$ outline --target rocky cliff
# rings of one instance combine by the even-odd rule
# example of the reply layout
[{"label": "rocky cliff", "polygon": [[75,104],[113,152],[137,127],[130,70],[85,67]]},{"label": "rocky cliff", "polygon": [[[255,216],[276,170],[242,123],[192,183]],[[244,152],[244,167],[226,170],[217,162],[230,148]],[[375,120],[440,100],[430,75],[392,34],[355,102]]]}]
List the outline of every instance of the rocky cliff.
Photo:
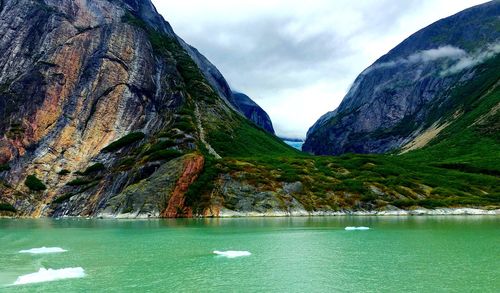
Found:
[{"label": "rocky cliff", "polygon": [[[203,170],[204,156],[220,158],[218,151],[210,143],[222,134],[230,136],[242,127],[253,128],[243,117],[229,87],[221,74],[207,59],[177,36],[169,24],[157,13],[150,0],[56,0],[7,0],[1,2],[0,19],[0,150],[0,203],[14,207],[21,216],[65,216],[131,213],[137,215],[162,216],[179,216],[185,209],[183,195]],[[266,135],[258,130],[257,137]]]},{"label": "rocky cliff", "polygon": [[430,133],[434,136],[449,125],[449,119],[443,115],[454,109],[456,115],[461,115],[463,109],[452,100],[453,90],[469,83],[476,78],[480,66],[500,53],[500,1],[493,1],[472,8],[437,22],[411,36],[360,74],[338,109],[323,116],[309,131],[303,150],[315,154],[372,153],[383,153],[396,150],[422,148],[422,137]]},{"label": "rocky cliff", "polygon": [[234,101],[245,116],[252,121],[257,125],[261,127],[268,132],[272,134],[276,134],[273,127],[272,122],[268,114],[257,104],[249,97],[243,93],[233,92]]}]

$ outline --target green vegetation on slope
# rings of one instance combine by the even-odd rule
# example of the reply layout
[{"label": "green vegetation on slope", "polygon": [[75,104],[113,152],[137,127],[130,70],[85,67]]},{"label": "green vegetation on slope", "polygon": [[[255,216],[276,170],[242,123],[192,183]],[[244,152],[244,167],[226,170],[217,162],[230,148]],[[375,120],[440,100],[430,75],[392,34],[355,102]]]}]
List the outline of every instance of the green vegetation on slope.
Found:
[{"label": "green vegetation on slope", "polygon": [[145,134],[141,132],[133,132],[121,138],[114,142],[113,142],[102,150],[102,152],[113,152],[118,150],[124,147],[128,146],[145,138]]},{"label": "green vegetation on slope", "polygon": [[9,171],[11,169],[9,165],[7,164],[0,164],[0,172],[7,171]]},{"label": "green vegetation on slope", "polygon": [[68,186],[82,186],[90,184],[94,182],[94,180],[91,180],[87,179],[77,178],[67,183]]},{"label": "green vegetation on slope", "polygon": [[71,174],[71,171],[67,170],[68,169],[64,169],[60,171],[59,170],[58,175],[63,176],[65,176]]},{"label": "green vegetation on slope", "polygon": [[62,203],[69,200],[70,199],[75,195],[71,193],[66,193],[68,194],[65,194],[57,198],[52,202],[56,204],[60,204]]},{"label": "green vegetation on slope", "polygon": [[0,212],[13,212],[13,213],[17,212],[17,211],[14,206],[10,205],[12,204],[4,203],[0,203]]},{"label": "green vegetation on slope", "polygon": [[488,175],[464,173],[452,170],[443,169],[424,163],[416,162],[400,157],[381,155],[346,155],[339,157],[313,157],[309,156],[297,157],[238,159],[229,160],[225,162],[225,171],[243,180],[251,185],[272,191],[281,188],[282,183],[301,181],[304,186],[304,190],[295,196],[298,201],[311,210],[319,208],[332,209],[380,208],[390,204],[402,207],[417,205],[427,207],[444,207],[458,205],[476,205],[481,206],[496,205],[500,203],[498,182],[497,178]]},{"label": "green vegetation on slope", "polygon": [[46,187],[41,180],[40,180],[34,175],[30,175],[26,177],[25,184],[30,190],[35,191],[41,191],[46,190]]},{"label": "green vegetation on slope", "polygon": [[101,163],[97,163],[95,164],[90,166],[81,174],[85,175],[89,175],[105,170],[105,166]]},{"label": "green vegetation on slope", "polygon": [[210,192],[214,189],[215,183],[221,171],[219,163],[222,160],[214,160],[211,156],[205,156],[205,161],[202,172],[194,183],[190,185],[188,190],[186,194],[186,204],[191,207],[195,213],[202,213],[204,209],[209,206],[210,198]]},{"label": "green vegetation on slope", "polygon": [[176,150],[166,149],[162,150],[159,150],[152,153],[148,156],[146,157],[146,161],[162,161],[160,160],[169,161],[179,157],[183,155],[182,153]]},{"label": "green vegetation on slope", "polygon": [[262,155],[271,156],[292,156],[301,153],[292,148],[278,138],[272,135],[267,133],[259,127],[243,118],[239,117],[232,128],[222,126],[215,130],[209,131],[209,142],[222,157],[250,157]]}]

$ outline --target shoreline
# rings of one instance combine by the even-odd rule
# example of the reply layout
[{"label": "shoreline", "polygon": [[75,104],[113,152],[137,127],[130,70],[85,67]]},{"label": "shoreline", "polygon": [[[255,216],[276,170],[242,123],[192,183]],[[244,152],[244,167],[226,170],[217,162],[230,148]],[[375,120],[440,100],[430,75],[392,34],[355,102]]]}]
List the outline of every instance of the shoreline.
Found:
[{"label": "shoreline", "polygon": [[304,210],[300,210],[288,212],[272,212],[268,213],[248,212],[236,212],[228,210],[221,210],[220,214],[217,218],[227,218],[264,217],[318,217],[367,216],[379,217],[430,216],[500,216],[500,209],[496,209],[490,210],[474,208],[448,208],[432,209],[418,208],[420,209],[408,210],[373,211],[322,211],[308,212]]},{"label": "shoreline", "polygon": [[[193,217],[193,219],[207,219],[211,218],[216,219],[241,218],[278,218],[307,217],[364,217],[397,217],[420,216],[500,216],[500,209],[494,209],[490,210],[475,208],[449,208],[431,209],[420,208],[412,210],[398,210],[376,211],[322,211],[308,212],[304,210],[284,211],[275,211],[263,213],[259,212],[240,212],[224,209],[221,210],[218,216]],[[162,218],[158,215],[138,214],[120,214],[116,215],[108,214],[99,214],[93,217],[75,216],[65,216],[52,219],[106,219],[127,220],[170,219],[168,218]],[[0,219],[49,219],[52,217],[43,217],[39,218],[18,216],[13,216],[0,215]]]}]

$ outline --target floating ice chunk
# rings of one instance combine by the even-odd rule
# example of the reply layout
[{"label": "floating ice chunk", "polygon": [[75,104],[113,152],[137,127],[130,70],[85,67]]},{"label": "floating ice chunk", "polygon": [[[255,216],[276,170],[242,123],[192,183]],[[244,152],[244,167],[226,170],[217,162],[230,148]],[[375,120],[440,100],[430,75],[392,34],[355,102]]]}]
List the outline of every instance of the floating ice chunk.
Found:
[{"label": "floating ice chunk", "polygon": [[248,251],[214,251],[213,253],[217,255],[229,258],[233,258],[249,256],[252,254]]},{"label": "floating ice chunk", "polygon": [[368,227],[346,227],[345,230],[348,231],[361,231],[370,230],[370,228]]},{"label": "floating ice chunk", "polygon": [[50,248],[44,247],[40,247],[42,248],[35,248],[27,250],[23,250],[19,251],[19,253],[32,254],[42,254],[61,253],[68,251],[58,247],[48,247]]},{"label": "floating ice chunk", "polygon": [[15,285],[21,285],[35,283],[49,282],[54,281],[66,279],[82,278],[85,277],[85,273],[84,268],[78,267],[76,268],[52,269],[41,268],[38,272],[25,275],[18,277],[14,284]]}]

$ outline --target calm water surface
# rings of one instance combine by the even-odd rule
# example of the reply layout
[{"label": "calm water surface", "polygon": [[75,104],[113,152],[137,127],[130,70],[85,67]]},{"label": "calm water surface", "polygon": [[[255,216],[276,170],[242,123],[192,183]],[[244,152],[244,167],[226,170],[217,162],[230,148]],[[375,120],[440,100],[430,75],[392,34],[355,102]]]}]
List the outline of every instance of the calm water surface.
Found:
[{"label": "calm water surface", "polygon": [[[472,217],[390,217],[384,218],[364,217],[248,219],[170,220],[136,221],[87,220],[0,220],[0,292],[270,292],[500,292],[500,217]],[[61,269],[80,267],[86,272],[83,278],[13,286],[18,277],[36,272],[41,268]],[[18,251],[40,247],[59,247],[68,251],[63,253],[38,255],[22,254]],[[213,250],[231,250],[252,252],[249,257],[227,258],[214,255]],[[366,226],[372,229],[367,231],[344,231],[346,226]]]},{"label": "calm water surface", "polygon": [[299,142],[284,140],[284,142],[290,146],[299,150],[302,150],[302,145],[303,147],[304,142]]}]

